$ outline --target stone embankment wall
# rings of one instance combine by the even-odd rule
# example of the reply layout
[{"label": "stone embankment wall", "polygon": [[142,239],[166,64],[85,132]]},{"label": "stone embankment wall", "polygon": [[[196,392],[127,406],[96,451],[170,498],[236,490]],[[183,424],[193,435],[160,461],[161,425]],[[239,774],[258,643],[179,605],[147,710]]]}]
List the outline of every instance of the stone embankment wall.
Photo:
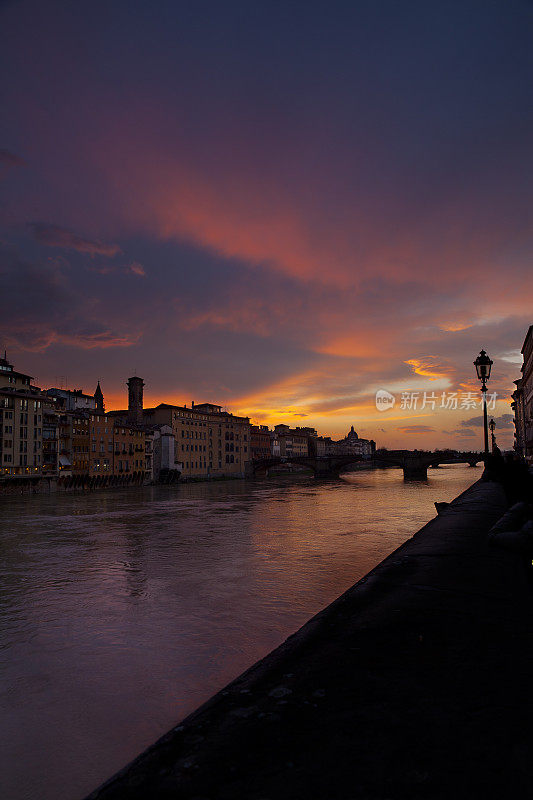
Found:
[{"label": "stone embankment wall", "polygon": [[533,746],[531,656],[533,652],[533,603],[527,568],[522,557],[490,545],[486,533],[507,507],[500,485],[480,480],[376,568],[275,650],[211,699],[90,796],[90,800],[143,800],[147,798],[191,800],[287,800],[314,799],[417,800],[528,797]]},{"label": "stone embankment wall", "polygon": [[143,473],[137,473],[129,476],[110,475],[104,476],[90,476],[86,475],[66,477],[33,477],[17,476],[0,479],[0,496],[4,495],[49,494],[60,492],[79,491],[90,491],[115,487],[141,486],[145,483]]}]

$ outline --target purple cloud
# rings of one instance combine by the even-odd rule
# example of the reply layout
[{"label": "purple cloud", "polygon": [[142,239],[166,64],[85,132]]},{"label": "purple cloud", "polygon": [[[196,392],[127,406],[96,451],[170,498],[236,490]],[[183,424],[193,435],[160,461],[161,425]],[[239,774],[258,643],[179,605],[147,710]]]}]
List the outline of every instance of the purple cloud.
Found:
[{"label": "purple cloud", "polygon": [[[512,428],[514,424],[513,422],[514,418],[512,414],[504,414],[498,417],[491,417],[494,419],[497,428]],[[470,419],[461,421],[461,425],[465,427],[483,427],[483,416],[479,416]]]},{"label": "purple cloud", "polygon": [[406,434],[417,434],[434,433],[436,428],[424,425],[407,425],[396,428],[399,432]]},{"label": "purple cloud", "polygon": [[141,277],[147,276],[144,267],[139,262],[135,261],[134,262],[130,264],[129,269],[130,272]]},{"label": "purple cloud", "polygon": [[21,157],[5,149],[0,149],[0,165],[8,168],[26,166],[26,161]]},{"label": "purple cloud", "polygon": [[[64,272],[57,265],[32,263],[22,259],[13,251],[0,247],[0,274],[5,302],[3,321],[5,341],[8,346],[41,353],[54,344],[69,345],[85,350],[131,346],[139,341],[140,332],[129,329],[119,322],[111,323],[107,312],[99,315],[91,302],[83,293],[72,286]],[[42,307],[47,309],[46,318],[39,315]]]},{"label": "purple cloud", "polygon": [[73,250],[81,253],[85,253],[91,256],[100,255],[111,257],[122,252],[121,248],[115,244],[109,244],[79,236],[71,231],[58,226],[39,223],[34,223],[30,225],[34,239],[40,243],[50,247],[55,247]]}]

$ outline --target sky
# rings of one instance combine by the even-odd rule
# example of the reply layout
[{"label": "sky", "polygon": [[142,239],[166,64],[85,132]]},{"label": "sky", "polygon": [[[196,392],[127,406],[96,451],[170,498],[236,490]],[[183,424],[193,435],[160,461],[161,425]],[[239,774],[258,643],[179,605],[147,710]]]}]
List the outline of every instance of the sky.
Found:
[{"label": "sky", "polygon": [[[353,425],[360,434],[388,447],[481,449],[480,391],[472,362],[483,347],[495,361],[490,384],[498,444],[512,445],[510,394],[520,373],[520,351],[531,317],[533,82],[533,3],[527,0],[291,2],[179,2],[90,2],[14,0],[0,3],[0,257],[1,303],[0,342],[17,368],[35,376],[38,385],[80,387],[92,392],[100,379],[108,409],[124,407],[127,377],[136,373],[145,379],[145,404],[214,402],[263,424],[311,425],[338,439]],[[392,393],[395,405],[377,409],[376,391]]]}]

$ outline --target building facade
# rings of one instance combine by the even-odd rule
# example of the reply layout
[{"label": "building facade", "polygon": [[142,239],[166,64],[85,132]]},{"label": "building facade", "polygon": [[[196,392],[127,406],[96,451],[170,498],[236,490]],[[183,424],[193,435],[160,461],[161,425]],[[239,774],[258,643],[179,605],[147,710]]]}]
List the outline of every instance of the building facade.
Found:
[{"label": "building facade", "polygon": [[143,408],[143,391],[144,383],[141,378],[135,377],[128,380],[128,409],[109,412],[108,417],[121,424],[134,420],[136,425],[147,430],[153,430],[159,426],[169,426],[174,438],[174,469],[180,470],[184,478],[230,477],[243,476],[247,472],[250,459],[250,418],[237,416],[222,410],[221,406],[209,403],[193,404],[189,407],[164,403],[152,408]]},{"label": "building facade", "polygon": [[75,411],[83,410],[95,412],[97,406],[95,396],[86,394],[80,389],[71,390],[52,387],[44,392],[49,397],[55,398],[57,402],[57,406],[62,408],[67,411]]},{"label": "building facade", "polygon": [[281,458],[302,457],[309,455],[308,446],[308,437],[303,431],[303,429],[291,429],[289,425],[279,424],[274,427],[275,437],[279,443],[279,454]]},{"label": "building facade", "polygon": [[151,479],[155,482],[175,482],[181,476],[183,465],[176,458],[175,438],[171,426],[167,425],[157,425],[153,427],[152,435],[152,466]]},{"label": "building facade", "polygon": [[515,449],[521,456],[533,462],[533,324],[527,332],[521,352],[523,357],[523,364],[521,368],[522,375],[520,379],[515,382],[516,388],[513,393],[511,406],[514,413],[515,435]]},{"label": "building facade", "polygon": [[4,358],[0,359],[0,476],[40,476],[43,471],[43,412],[54,408],[54,401],[44,395],[38,387],[33,386],[31,376],[16,371],[4,353]]},{"label": "building facade", "polygon": [[90,415],[82,412],[74,412],[72,415],[72,451],[71,455],[72,461],[72,474],[78,476],[85,475],[89,475],[90,429]]},{"label": "building facade", "polygon": [[106,417],[107,428],[111,431],[113,444],[112,453],[112,471],[115,476],[130,477],[135,480],[144,480],[146,471],[145,442],[147,433],[142,426],[111,419]]},{"label": "building facade", "polygon": [[326,455],[352,455],[357,458],[365,459],[366,460],[371,459],[375,451],[375,442],[372,440],[368,440],[360,438],[352,425],[350,430],[344,439],[338,441],[334,441],[329,437],[324,438]]},{"label": "building facade", "polygon": [[270,457],[272,453],[271,446],[271,434],[267,426],[261,425],[250,425],[250,454],[252,459],[260,459]]},{"label": "building facade", "polygon": [[192,404],[191,407],[163,404],[151,409],[145,409],[143,415],[145,420],[151,423],[167,425],[171,427],[175,440],[175,454],[176,462],[181,464],[183,477],[195,478],[243,476],[247,471],[250,458],[250,418],[237,416],[223,410],[220,406],[210,403]]}]

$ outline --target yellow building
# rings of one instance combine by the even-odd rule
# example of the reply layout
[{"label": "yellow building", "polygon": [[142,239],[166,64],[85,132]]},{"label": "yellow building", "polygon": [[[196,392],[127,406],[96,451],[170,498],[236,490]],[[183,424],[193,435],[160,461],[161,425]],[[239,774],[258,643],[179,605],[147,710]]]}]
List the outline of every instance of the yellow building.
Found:
[{"label": "yellow building", "polygon": [[74,475],[88,475],[89,471],[90,435],[90,421],[89,414],[83,411],[77,413],[73,411],[72,418],[72,470]]},{"label": "yellow building", "polygon": [[113,433],[113,474],[126,477],[130,476],[136,481],[145,481],[145,432],[142,427],[132,424],[123,424],[119,419],[112,422],[106,418],[106,423],[111,425],[110,429]]},{"label": "yellow building", "polygon": [[153,408],[143,408],[143,391],[144,381],[136,376],[128,380],[129,394],[128,409],[108,412],[108,417],[125,424],[129,422],[145,426],[146,430],[152,430],[154,425],[168,425],[172,430],[175,440],[175,468],[181,471],[183,477],[195,478],[244,476],[250,457],[250,422],[248,417],[240,417],[223,410],[221,406],[209,403],[193,404],[189,407],[163,403]]},{"label": "yellow building", "polygon": [[172,429],[175,439],[175,457],[182,465],[182,473],[184,477],[244,476],[250,457],[250,418],[237,416],[222,410],[221,406],[208,403],[194,404],[190,407],[163,404],[151,409],[144,409],[143,416],[144,420],[152,424],[168,424]]},{"label": "yellow building", "polygon": [[294,457],[303,457],[308,456],[308,434],[302,429],[291,429],[288,425],[282,424],[275,425],[274,431],[276,442],[279,443],[279,453],[273,453],[287,458]]}]

